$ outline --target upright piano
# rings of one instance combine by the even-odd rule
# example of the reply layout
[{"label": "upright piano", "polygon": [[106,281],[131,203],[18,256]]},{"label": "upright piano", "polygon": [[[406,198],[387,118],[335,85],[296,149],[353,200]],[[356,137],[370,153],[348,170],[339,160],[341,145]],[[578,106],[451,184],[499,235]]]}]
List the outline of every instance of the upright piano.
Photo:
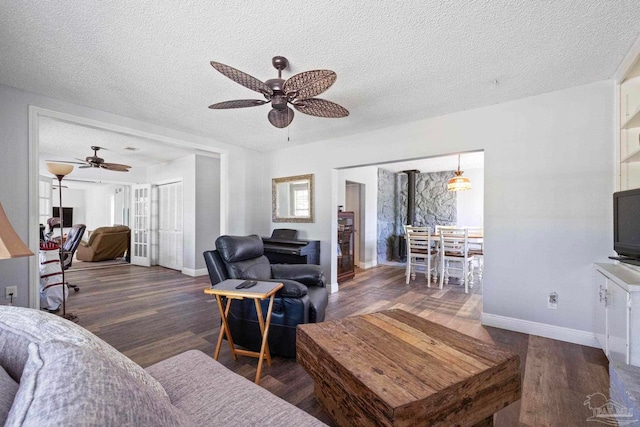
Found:
[{"label": "upright piano", "polygon": [[264,245],[264,254],[272,264],[278,264],[282,263],[289,264],[320,264],[320,241],[297,239],[297,230],[289,229],[274,229],[271,236],[262,238]]}]

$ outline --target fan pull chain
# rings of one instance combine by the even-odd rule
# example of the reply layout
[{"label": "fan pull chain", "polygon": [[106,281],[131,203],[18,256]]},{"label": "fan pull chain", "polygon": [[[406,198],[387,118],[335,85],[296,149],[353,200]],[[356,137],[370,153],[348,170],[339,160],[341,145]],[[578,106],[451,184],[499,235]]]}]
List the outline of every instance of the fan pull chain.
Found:
[{"label": "fan pull chain", "polygon": [[287,129],[287,141],[290,142],[290,126],[288,126]]}]

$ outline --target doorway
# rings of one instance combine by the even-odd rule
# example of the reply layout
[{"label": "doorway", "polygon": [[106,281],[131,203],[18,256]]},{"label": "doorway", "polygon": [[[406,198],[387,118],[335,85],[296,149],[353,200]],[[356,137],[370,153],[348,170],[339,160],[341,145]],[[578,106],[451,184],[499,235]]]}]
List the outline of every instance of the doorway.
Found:
[{"label": "doorway", "polygon": [[351,181],[346,181],[345,186],[345,210],[348,211],[354,212],[354,254],[355,266],[358,268],[363,268],[364,259],[363,254],[364,243],[363,240],[363,231],[365,227],[364,208],[364,184]]},{"label": "doorway", "polygon": [[[422,198],[431,199],[433,194],[446,193],[448,177],[444,174],[438,178],[442,172],[450,172],[451,176],[458,166],[458,153],[453,153],[416,159],[411,159],[357,166],[352,166],[336,169],[337,192],[335,202],[338,206],[343,204],[350,210],[356,210],[347,200],[351,197],[355,200],[355,188],[349,188],[350,184],[360,184],[360,218],[366,218],[366,225],[363,221],[358,228],[360,232],[359,247],[360,265],[365,268],[386,264],[404,268],[404,262],[399,260],[390,260],[389,253],[394,253],[389,248],[395,248],[396,237],[403,234],[403,229],[407,216],[407,176],[402,176],[404,170],[419,170],[421,174],[434,175],[416,182],[416,189]],[[484,222],[484,150],[461,153],[464,176],[471,180],[472,190],[459,192],[450,200],[452,204],[431,209],[419,197],[416,201],[417,218],[416,225],[445,225],[449,224],[482,229]],[[338,286],[332,284],[332,292],[338,291]]]},{"label": "doorway", "polygon": [[[128,119],[115,116],[104,116],[98,112],[93,116],[103,117],[103,121],[33,106],[29,106],[29,138],[30,142],[29,183],[30,246],[35,247],[39,239],[38,230],[40,206],[39,174],[47,176],[45,163],[82,159],[89,140],[98,145],[110,148],[103,150],[106,162],[134,165],[129,172],[109,176],[100,169],[75,167],[72,178],[65,177],[65,184],[72,180],[105,184],[126,185],[146,181],[146,168],[163,164],[171,159],[192,158],[217,158],[220,188],[215,199],[218,211],[215,216],[218,234],[226,232],[229,216],[227,199],[229,180],[225,179],[228,175],[228,152],[215,146],[204,145],[204,139],[185,134],[182,139],[146,131],[144,124],[133,127]],[[29,307],[39,308],[39,267],[36,256],[29,261]],[[196,257],[184,258],[185,266],[182,270],[184,274],[195,276],[206,274],[206,269],[196,265]],[[117,214],[113,218],[117,223],[120,203],[128,199],[125,194],[114,196],[113,204]],[[189,242],[195,242],[196,229],[190,229],[185,233],[194,235],[181,240]],[[126,223],[131,211],[124,206],[122,223]],[[199,192],[188,199],[194,204]],[[149,152],[153,158],[144,157]]]}]

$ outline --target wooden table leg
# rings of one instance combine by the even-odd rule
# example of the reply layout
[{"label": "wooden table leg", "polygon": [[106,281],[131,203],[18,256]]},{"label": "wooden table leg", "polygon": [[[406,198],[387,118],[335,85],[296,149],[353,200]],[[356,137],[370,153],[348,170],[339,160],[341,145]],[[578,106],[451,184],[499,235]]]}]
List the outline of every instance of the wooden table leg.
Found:
[{"label": "wooden table leg", "polygon": [[227,303],[225,308],[222,302],[222,297],[216,294],[216,299],[219,309],[221,315],[222,323],[219,335],[214,353],[214,359],[218,360],[219,355],[224,335],[226,335],[227,339],[229,343],[230,349],[234,360],[237,360],[237,356],[235,350],[227,319],[231,304],[232,300],[231,298],[227,298]]},{"label": "wooden table leg", "polygon": [[263,360],[266,358],[269,366],[271,366],[271,359],[268,344],[268,334],[275,294],[270,296],[266,320],[266,322],[263,318],[259,299],[255,299],[257,315],[262,335],[262,342],[260,350],[255,383],[259,384],[261,373]]},{"label": "wooden table leg", "polygon": [[[256,310],[258,315],[258,321],[261,333],[263,337],[268,336],[265,333],[265,323],[263,320],[262,312],[260,302],[261,300],[255,299]],[[261,353],[265,354],[268,365],[271,366],[271,360],[268,339],[266,341],[265,351]],[[270,323],[270,315],[268,314],[267,318]],[[274,303],[270,300],[270,304]],[[269,310],[272,309],[270,305]]]}]

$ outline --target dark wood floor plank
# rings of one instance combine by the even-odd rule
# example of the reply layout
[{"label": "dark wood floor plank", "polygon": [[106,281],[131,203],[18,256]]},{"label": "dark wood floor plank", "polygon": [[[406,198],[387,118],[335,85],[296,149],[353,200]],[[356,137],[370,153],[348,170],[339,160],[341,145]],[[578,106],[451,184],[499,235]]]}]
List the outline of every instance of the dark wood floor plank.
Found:
[{"label": "dark wood floor plank", "polygon": [[[327,320],[390,309],[399,308],[520,355],[524,394],[521,400],[496,413],[494,422],[497,427],[528,426],[584,426],[590,411],[582,405],[588,394],[601,392],[608,396],[608,361],[601,350],[484,326],[479,322],[482,311],[482,286],[478,282],[467,296],[459,285],[447,285],[441,290],[434,286],[427,288],[420,275],[416,281],[405,284],[404,268],[380,266],[367,270],[359,270],[353,280],[340,285],[340,292],[330,295],[326,316]],[[144,367],[189,349],[199,349],[211,355],[219,332],[220,318],[215,301],[202,290],[210,285],[208,276],[192,278],[161,267],[123,266],[67,272],[67,280],[81,288],[79,293],[70,292],[67,310],[79,316],[79,324],[92,331]],[[332,426],[332,421],[313,396],[313,382],[295,360],[274,357],[272,366],[264,366],[261,386]],[[227,347],[223,346],[219,361],[235,372],[253,381],[258,359],[241,357],[234,362]]]}]

